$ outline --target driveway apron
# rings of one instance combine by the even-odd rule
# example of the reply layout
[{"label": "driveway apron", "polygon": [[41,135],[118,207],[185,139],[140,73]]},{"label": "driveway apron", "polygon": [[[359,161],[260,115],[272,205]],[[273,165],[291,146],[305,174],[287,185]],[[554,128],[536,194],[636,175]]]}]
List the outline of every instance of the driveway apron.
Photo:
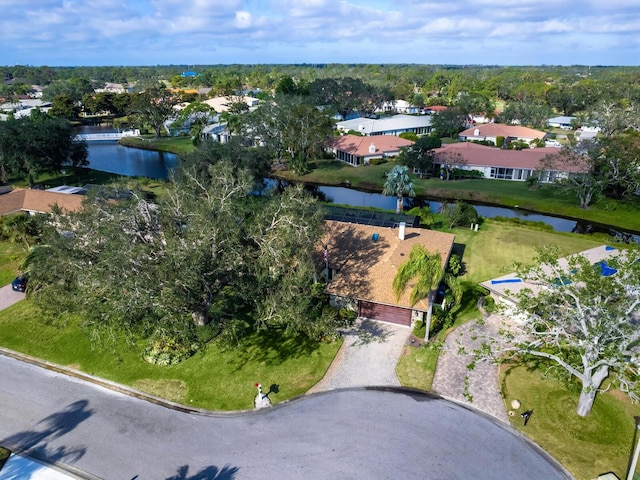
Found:
[{"label": "driveway apron", "polygon": [[11,284],[5,286],[0,288],[0,310],[3,310],[25,298],[25,294],[21,292],[13,291]]},{"label": "driveway apron", "polygon": [[364,319],[358,319],[352,328],[342,331],[344,342],[337,355],[324,377],[320,382],[310,389],[308,393],[314,393],[342,388],[370,386],[400,386],[395,370],[398,360],[411,333],[411,328]]}]

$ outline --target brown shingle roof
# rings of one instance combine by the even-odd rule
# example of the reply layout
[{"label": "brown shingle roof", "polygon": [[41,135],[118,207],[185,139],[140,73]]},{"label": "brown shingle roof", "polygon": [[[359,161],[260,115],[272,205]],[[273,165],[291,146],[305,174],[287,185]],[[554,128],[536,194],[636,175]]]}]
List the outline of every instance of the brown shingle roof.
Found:
[{"label": "brown shingle roof", "polygon": [[69,211],[76,211],[81,208],[84,197],[80,195],[75,195],[31,189],[16,189],[8,193],[0,196],[0,215],[5,215],[21,211],[25,211],[45,213],[51,213],[53,205],[57,204],[62,210]]},{"label": "brown shingle roof", "polygon": [[[350,134],[333,138],[330,142],[331,148],[357,156],[361,156],[380,155],[386,153],[395,153],[399,152],[401,148],[413,145],[413,141],[407,140],[394,135],[361,136]],[[370,152],[370,147],[373,143],[375,147],[375,152]]]},{"label": "brown shingle roof", "polygon": [[[458,135],[462,137],[496,137],[501,136],[505,137],[526,138],[532,139],[536,138],[541,139],[547,134],[544,132],[521,126],[500,124],[496,123],[489,123],[487,124],[479,125],[465,130]],[[478,134],[476,134],[475,130],[478,130]]]},{"label": "brown shingle roof", "polygon": [[[560,149],[553,147],[546,147],[529,149],[517,150],[502,149],[483,145],[471,142],[458,142],[460,143],[445,144],[441,148],[434,149],[434,163],[439,164],[443,155],[460,155],[466,162],[467,166],[498,167],[532,169],[536,170],[542,169],[541,160],[547,156],[560,153]],[[563,171],[575,172],[580,170],[574,162],[566,165]]]},{"label": "brown shingle roof", "polygon": [[[399,265],[408,259],[412,246],[420,243],[431,253],[439,252],[445,265],[456,237],[452,234],[423,229],[405,228],[405,240],[398,239],[398,228],[386,228],[332,221],[326,221],[325,232],[320,252],[325,241],[328,246],[328,259],[329,267],[338,271],[326,288],[327,293],[352,298],[392,305],[410,307],[409,293],[413,284],[409,285],[405,293],[397,301],[391,286]],[[417,303],[413,308],[425,311],[428,303],[424,300]],[[371,239],[376,232],[379,236],[377,242]]]}]

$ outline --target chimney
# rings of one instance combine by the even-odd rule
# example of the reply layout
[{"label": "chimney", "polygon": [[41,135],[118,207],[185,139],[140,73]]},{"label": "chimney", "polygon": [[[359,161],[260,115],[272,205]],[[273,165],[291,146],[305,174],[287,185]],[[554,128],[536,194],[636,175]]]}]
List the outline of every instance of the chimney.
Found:
[{"label": "chimney", "polygon": [[406,222],[400,222],[399,225],[398,239],[403,240],[405,239],[405,232]]},{"label": "chimney", "polygon": [[369,153],[373,154],[374,153],[376,152],[376,148],[375,144],[371,143],[369,147]]}]

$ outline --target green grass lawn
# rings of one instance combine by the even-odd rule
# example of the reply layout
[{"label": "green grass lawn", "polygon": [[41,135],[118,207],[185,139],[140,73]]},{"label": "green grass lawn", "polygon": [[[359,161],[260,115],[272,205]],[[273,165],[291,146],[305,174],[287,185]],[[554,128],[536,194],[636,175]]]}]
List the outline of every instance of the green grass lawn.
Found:
[{"label": "green grass lawn", "polygon": [[[565,466],[579,480],[587,480],[592,479],[605,472],[613,471],[621,478],[626,478],[627,463],[631,452],[635,426],[634,415],[640,415],[640,406],[632,404],[625,395],[618,391],[611,391],[597,396],[591,414],[584,418],[577,416],[576,411],[579,392],[576,388],[568,389],[566,385],[554,378],[544,378],[539,371],[520,366],[503,371],[501,378],[502,386],[508,409],[512,400],[517,399],[521,401],[522,407],[511,419],[512,425],[533,440]],[[518,414],[527,409],[533,409],[534,411],[526,427]]]},{"label": "green grass lawn", "polygon": [[27,300],[0,312],[0,345],[10,349],[120,383],[190,406],[216,410],[251,409],[256,394],[255,383],[260,382],[266,392],[273,385],[275,390],[269,395],[274,404],[302,394],[321,379],[335,356],[341,342],[323,343],[313,342],[301,337],[288,336],[279,331],[271,330],[252,335],[236,348],[223,348],[215,342],[209,344],[206,349],[175,366],[161,367],[149,364],[142,360],[140,348],[126,348],[124,342],[113,347],[99,346],[93,349],[87,332],[71,321],[64,328],[44,323],[37,309]]},{"label": "green grass lawn", "polygon": [[9,284],[17,275],[19,266],[27,252],[26,247],[12,243],[0,242],[0,287]]},{"label": "green grass lawn", "polygon": [[119,144],[129,147],[151,150],[163,151],[179,155],[189,153],[196,149],[190,137],[189,136],[165,137],[156,138],[152,136],[146,136],[144,137],[124,137],[119,140]]},{"label": "green grass lawn", "polygon": [[546,246],[556,246],[562,256],[578,252],[608,243],[605,237],[545,231],[486,219],[477,233],[466,228],[456,228],[450,231],[456,235],[454,249],[463,251],[462,258],[465,265],[466,272],[461,278],[465,281],[471,283],[479,283],[511,272],[515,261],[530,265],[536,254],[536,249]]}]

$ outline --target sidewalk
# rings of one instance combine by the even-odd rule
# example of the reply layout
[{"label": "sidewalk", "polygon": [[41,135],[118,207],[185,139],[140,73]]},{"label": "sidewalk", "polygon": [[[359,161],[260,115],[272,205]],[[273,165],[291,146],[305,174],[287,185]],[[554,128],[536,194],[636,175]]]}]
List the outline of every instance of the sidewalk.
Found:
[{"label": "sidewalk", "polygon": [[[476,364],[471,371],[467,367],[474,359],[472,352],[481,346],[479,334],[496,335],[502,320],[498,315],[490,315],[485,320],[485,325],[479,326],[474,322],[470,322],[459,327],[448,335],[439,357],[432,386],[432,390],[446,398],[452,399],[483,411],[508,424],[508,417],[498,383],[498,367],[491,362],[485,361]],[[468,375],[468,386],[465,387],[465,379]],[[460,353],[460,347],[464,347],[464,353]]]},{"label": "sidewalk", "polygon": [[395,372],[395,368],[404,346],[411,333],[411,328],[363,319],[358,319],[353,327],[343,331],[344,342],[323,379],[308,391],[309,394],[341,388],[373,386],[401,386]]}]

